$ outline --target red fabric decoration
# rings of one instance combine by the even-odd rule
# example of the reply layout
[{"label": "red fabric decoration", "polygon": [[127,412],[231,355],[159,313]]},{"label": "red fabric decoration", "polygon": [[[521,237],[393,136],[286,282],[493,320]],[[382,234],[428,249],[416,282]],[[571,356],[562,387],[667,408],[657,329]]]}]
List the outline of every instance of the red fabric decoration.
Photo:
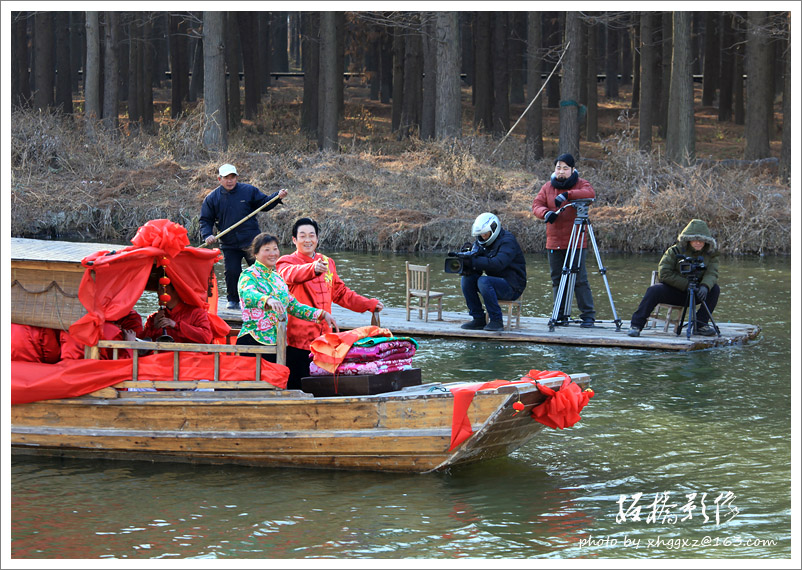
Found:
[{"label": "red fabric decoration", "polygon": [[[495,388],[502,385],[515,384],[535,384],[539,390],[545,394],[547,389],[554,394],[554,391],[540,385],[537,381],[549,378],[564,377],[563,388],[568,382],[579,391],[579,386],[572,382],[569,375],[560,371],[541,371],[532,369],[518,381],[495,380],[490,382],[466,384],[450,388],[454,398],[454,405],[452,419],[452,433],[449,451],[454,449],[471,436],[473,432],[471,424],[467,415],[467,411],[477,391]],[[551,398],[533,409],[532,416],[539,421],[535,415],[535,411],[548,402]],[[586,404],[592,392],[584,397],[585,401],[577,410],[577,412]],[[574,421],[566,426],[573,425],[579,419],[578,412]]]},{"label": "red fabric decoration", "polygon": [[538,389],[549,398],[533,409],[531,415],[537,421],[547,426],[557,429],[562,429],[572,426],[581,419],[580,412],[594,394],[592,390],[582,391],[580,387],[568,378],[565,378],[558,392],[538,383]]},{"label": "red fabric decoration", "polygon": [[[130,379],[132,375],[132,359],[119,360],[67,360],[53,364],[18,362],[11,362],[11,404],[20,404],[42,400],[75,397]],[[220,358],[220,381],[249,381],[255,379],[256,358],[222,354]],[[179,380],[213,379],[214,354],[185,353],[180,356]],[[165,352],[139,358],[139,380],[172,380],[173,353]],[[289,374],[289,368],[263,360],[260,379],[279,388],[285,388]]]},{"label": "red fabric decoration", "polygon": [[190,243],[187,236],[187,230],[182,226],[167,219],[152,220],[140,227],[131,242],[136,246],[141,247],[155,247],[161,249],[170,258],[174,257]]}]

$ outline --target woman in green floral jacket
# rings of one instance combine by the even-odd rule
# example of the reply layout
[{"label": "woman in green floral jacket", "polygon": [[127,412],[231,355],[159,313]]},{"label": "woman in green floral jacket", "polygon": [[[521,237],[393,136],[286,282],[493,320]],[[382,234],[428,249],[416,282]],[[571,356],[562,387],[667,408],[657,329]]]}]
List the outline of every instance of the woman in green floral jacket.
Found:
[{"label": "woman in green floral jacket", "polygon": [[[286,284],[276,269],[276,263],[281,254],[276,236],[265,233],[261,233],[255,237],[251,245],[251,253],[256,261],[241,273],[238,283],[238,289],[242,314],[242,326],[237,339],[237,345],[276,345],[277,324],[286,318],[286,313],[303,320],[314,321],[324,321],[333,329],[339,332],[339,328],[330,313],[298,302],[289,292]],[[277,357],[273,354],[264,354],[263,358],[275,363]]]}]

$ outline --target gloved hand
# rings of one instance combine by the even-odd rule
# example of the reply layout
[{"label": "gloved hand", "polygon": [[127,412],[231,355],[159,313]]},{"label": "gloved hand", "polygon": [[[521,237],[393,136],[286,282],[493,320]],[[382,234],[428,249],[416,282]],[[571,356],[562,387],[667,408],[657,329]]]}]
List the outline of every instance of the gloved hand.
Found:
[{"label": "gloved hand", "polygon": [[697,302],[701,303],[704,302],[707,296],[708,292],[708,287],[705,285],[701,285],[696,291],[696,298]]},{"label": "gloved hand", "polygon": [[558,213],[554,211],[549,211],[545,214],[544,218],[545,222],[550,223],[554,223],[558,217]]},{"label": "gloved hand", "polygon": [[558,209],[560,208],[563,203],[567,200],[568,200],[567,195],[564,193],[560,193],[555,199],[555,204]]},{"label": "gloved hand", "polygon": [[465,272],[469,272],[473,269],[473,265],[472,256],[468,255],[462,257],[463,261],[463,273]]}]

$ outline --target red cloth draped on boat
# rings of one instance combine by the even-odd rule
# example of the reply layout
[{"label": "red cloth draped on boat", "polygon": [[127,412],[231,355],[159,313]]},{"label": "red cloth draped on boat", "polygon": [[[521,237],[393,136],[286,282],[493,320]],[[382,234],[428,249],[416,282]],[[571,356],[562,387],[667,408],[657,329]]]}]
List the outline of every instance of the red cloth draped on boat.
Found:
[{"label": "red cloth draped on boat", "polygon": [[[189,247],[185,228],[166,219],[151,220],[139,229],[135,237],[131,240],[134,245],[115,252],[101,251],[84,258],[82,264],[86,269],[79,287],[79,299],[88,312],[69,327],[70,334],[83,343],[93,346],[100,339],[103,325],[107,321],[114,321],[128,314],[143,293],[154,264],[165,269],[166,275],[184,303],[205,308],[208,312],[214,337],[219,342],[231,329],[217,314],[217,287],[212,268],[220,255],[220,251]],[[212,296],[207,297],[211,278],[213,287]]]},{"label": "red cloth draped on boat", "polygon": [[[11,404],[21,404],[42,400],[75,397],[131,379],[133,361],[129,359],[119,360],[66,360],[51,364],[16,361],[11,362]],[[210,380],[214,378],[214,354],[182,353],[179,362],[179,380]],[[256,358],[244,356],[221,354],[220,359],[220,381],[255,381]],[[139,358],[139,380],[172,380],[173,352],[164,352]],[[287,367],[262,360],[260,380],[282,389],[286,387],[289,371]],[[214,387],[214,383],[210,382],[208,387]]]},{"label": "red cloth draped on boat", "polygon": [[[454,398],[450,452],[472,435],[473,431],[467,411],[477,391],[496,388],[503,385],[518,384],[534,384],[547,398],[544,402],[534,407],[532,413],[533,419],[548,426],[561,429],[572,426],[580,419],[579,412],[593,395],[592,391],[582,392],[566,373],[558,371],[540,371],[532,369],[518,381],[495,380],[488,382],[467,384],[450,388]],[[538,383],[540,379],[564,377],[563,382],[558,392]]]}]

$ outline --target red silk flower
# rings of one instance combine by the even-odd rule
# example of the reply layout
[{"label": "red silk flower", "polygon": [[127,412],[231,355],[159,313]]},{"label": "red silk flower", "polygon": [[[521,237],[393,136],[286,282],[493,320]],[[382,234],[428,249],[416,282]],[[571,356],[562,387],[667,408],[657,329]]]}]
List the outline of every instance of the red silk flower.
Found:
[{"label": "red silk flower", "polygon": [[174,257],[190,243],[187,236],[187,230],[182,226],[167,219],[152,220],[140,227],[131,242],[138,247],[154,247],[162,249],[168,257]]}]

